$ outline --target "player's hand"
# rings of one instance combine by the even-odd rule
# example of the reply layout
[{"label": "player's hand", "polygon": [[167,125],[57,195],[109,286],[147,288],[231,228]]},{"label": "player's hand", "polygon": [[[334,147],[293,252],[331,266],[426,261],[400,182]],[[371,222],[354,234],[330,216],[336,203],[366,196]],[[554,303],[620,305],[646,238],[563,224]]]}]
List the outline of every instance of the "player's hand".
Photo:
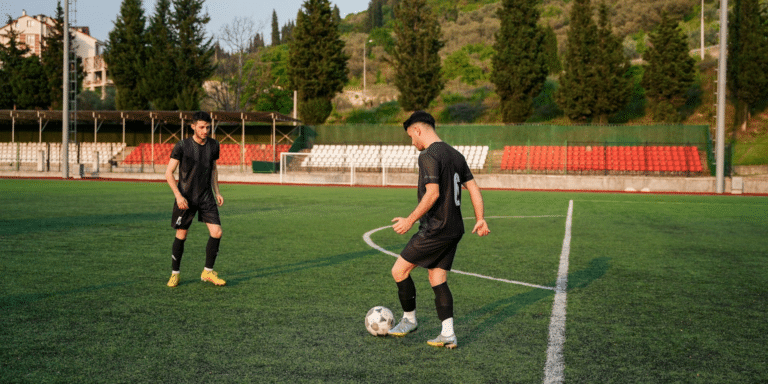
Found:
[{"label": "player's hand", "polygon": [[187,200],[182,196],[178,196],[177,198],[176,196],[176,201],[177,205],[181,210],[185,210],[189,208]]},{"label": "player's hand", "polygon": [[490,231],[487,224],[485,220],[481,220],[477,221],[472,231],[472,233],[477,233],[480,237],[488,235]]},{"label": "player's hand", "polygon": [[391,220],[394,223],[393,228],[396,233],[401,234],[401,235],[406,233],[410,230],[413,225],[413,222],[411,222],[406,218],[401,217],[397,217]]},{"label": "player's hand", "polygon": [[216,195],[216,199],[218,206],[222,206],[224,202],[224,199],[222,195],[218,194]]}]

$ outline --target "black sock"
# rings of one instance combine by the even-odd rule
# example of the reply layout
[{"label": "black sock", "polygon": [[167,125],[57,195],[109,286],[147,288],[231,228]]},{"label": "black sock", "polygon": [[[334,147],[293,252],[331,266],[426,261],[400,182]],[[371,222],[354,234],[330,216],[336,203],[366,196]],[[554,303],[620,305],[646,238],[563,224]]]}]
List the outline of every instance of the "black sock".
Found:
[{"label": "black sock", "polygon": [[209,239],[206,248],[206,258],[205,267],[212,270],[217,257],[219,249],[219,245],[221,240],[222,239],[218,238],[209,237]]},{"label": "black sock", "polygon": [[396,283],[398,288],[398,294],[401,305],[404,312],[409,312],[415,310],[416,306],[416,291],[414,283],[410,275],[402,281]]},{"label": "black sock", "polygon": [[442,321],[447,319],[453,317],[453,300],[451,292],[448,286],[446,282],[432,288],[435,294],[435,304],[439,319]]},{"label": "black sock", "polygon": [[180,265],[184,250],[184,245],[185,239],[181,239],[175,238],[172,248],[172,271],[180,271]]}]

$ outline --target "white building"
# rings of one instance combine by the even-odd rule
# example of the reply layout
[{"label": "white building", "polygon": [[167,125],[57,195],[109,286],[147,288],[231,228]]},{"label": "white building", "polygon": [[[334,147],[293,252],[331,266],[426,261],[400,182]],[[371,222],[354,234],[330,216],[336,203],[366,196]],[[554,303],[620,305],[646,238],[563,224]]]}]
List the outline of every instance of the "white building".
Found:
[{"label": "white building", "polygon": [[[91,36],[88,27],[69,27],[74,38],[70,43],[75,48],[77,56],[83,59],[83,66],[86,73],[83,83],[83,89],[101,92],[102,99],[105,95],[105,87],[113,85],[112,81],[107,79],[107,69],[102,56],[102,50],[104,43]],[[0,28],[0,44],[7,45],[8,39],[7,34],[11,26],[19,33],[19,42],[30,48],[30,54],[41,55],[43,39],[51,33],[55,24],[53,19],[44,15],[30,16],[23,11],[22,16]]]}]

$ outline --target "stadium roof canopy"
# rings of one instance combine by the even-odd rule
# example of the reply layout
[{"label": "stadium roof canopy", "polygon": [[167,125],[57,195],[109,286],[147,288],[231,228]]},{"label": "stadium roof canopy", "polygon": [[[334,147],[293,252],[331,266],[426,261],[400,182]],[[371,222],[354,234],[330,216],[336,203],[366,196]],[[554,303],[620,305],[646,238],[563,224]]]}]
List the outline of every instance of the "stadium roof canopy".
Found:
[{"label": "stadium roof canopy", "polygon": [[[192,119],[194,111],[76,111],[70,113],[70,121],[94,121],[94,141],[96,141],[96,134],[103,122],[122,122],[123,128],[123,141],[125,141],[125,127],[126,121],[138,121],[152,124],[152,138],[154,143],[154,133],[159,129],[161,123],[180,126],[187,125]],[[212,118],[212,132],[216,135],[219,123],[237,123],[242,125],[242,132],[244,136],[246,123],[262,123],[272,125],[272,143],[274,144],[288,138],[287,134],[280,132],[277,128],[277,123],[296,125],[300,125],[301,121],[276,112],[243,112],[209,111]],[[40,136],[49,121],[63,121],[63,112],[59,110],[0,110],[0,121],[12,121],[12,141],[14,141],[14,129],[16,121],[34,121],[40,123]],[[222,130],[224,135],[236,142],[233,136],[234,131],[228,133]],[[180,129],[172,133],[172,137],[177,131],[181,139],[184,135],[184,130]],[[278,139],[277,134],[283,135]]]},{"label": "stadium roof canopy", "polygon": [[[72,113],[71,119],[75,117],[79,120],[122,121],[137,121],[150,122],[155,119],[170,124],[180,124],[184,121],[190,121],[195,111],[77,111]],[[270,124],[277,123],[300,123],[300,121],[276,112],[238,112],[210,111],[212,118],[217,122],[229,122],[236,123],[247,122],[266,123]],[[13,121],[37,121],[41,120],[52,121],[59,121],[63,120],[62,110],[0,110],[0,120]]]}]

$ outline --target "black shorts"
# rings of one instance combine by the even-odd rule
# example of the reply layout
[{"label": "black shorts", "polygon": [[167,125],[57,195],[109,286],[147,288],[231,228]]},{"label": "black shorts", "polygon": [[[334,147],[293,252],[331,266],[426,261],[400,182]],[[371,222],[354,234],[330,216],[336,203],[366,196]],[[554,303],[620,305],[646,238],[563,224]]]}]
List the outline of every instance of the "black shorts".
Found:
[{"label": "black shorts", "polygon": [[401,255],[406,261],[428,269],[438,268],[450,271],[459,241],[461,240],[462,236],[446,238],[434,237],[422,237],[418,232],[410,240],[401,253]]},{"label": "black shorts", "polygon": [[211,200],[206,200],[197,205],[195,205],[188,203],[189,208],[182,211],[174,200],[172,219],[171,223],[173,229],[181,229],[185,230],[189,229],[193,221],[195,214],[199,212],[198,217],[198,221],[213,224],[221,225],[218,208],[215,202]]}]

